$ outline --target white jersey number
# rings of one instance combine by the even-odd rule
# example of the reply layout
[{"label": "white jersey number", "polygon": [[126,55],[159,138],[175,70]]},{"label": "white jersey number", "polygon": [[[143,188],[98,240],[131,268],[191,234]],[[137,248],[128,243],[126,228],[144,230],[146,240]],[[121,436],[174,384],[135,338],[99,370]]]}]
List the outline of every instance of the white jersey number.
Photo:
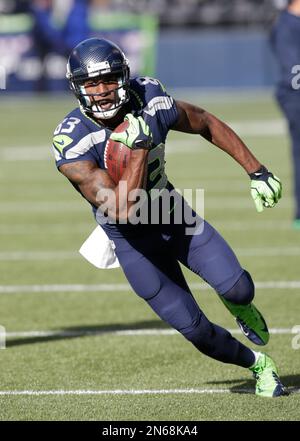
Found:
[{"label": "white jersey number", "polygon": [[149,152],[148,161],[148,185],[149,189],[155,188],[160,189],[164,188],[167,183],[167,177],[165,173],[165,144],[161,143]]},{"label": "white jersey number", "polygon": [[[78,118],[74,117],[70,117],[64,119],[61,124],[58,125],[54,133],[54,135],[58,135],[60,133],[70,133],[73,131],[77,124],[78,124],[82,121]],[[68,127],[61,128],[66,125]]]},{"label": "white jersey number", "polygon": [[135,79],[140,85],[144,86],[148,84],[159,85],[159,81],[150,77],[139,77]]}]

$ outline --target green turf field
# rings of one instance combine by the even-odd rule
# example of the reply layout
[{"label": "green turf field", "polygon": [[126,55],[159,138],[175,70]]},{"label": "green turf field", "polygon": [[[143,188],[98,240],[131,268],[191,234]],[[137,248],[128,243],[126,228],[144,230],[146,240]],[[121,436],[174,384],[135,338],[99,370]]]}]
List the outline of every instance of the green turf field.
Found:
[{"label": "green turf field", "polygon": [[[50,151],[52,131],[74,104],[71,100],[41,98],[36,100],[2,100],[0,106],[1,141],[0,152],[0,244],[0,323],[7,331],[6,349],[1,349],[0,420],[300,420],[300,347],[300,338],[290,330],[300,323],[300,232],[291,229],[293,204],[289,150],[281,116],[271,98],[263,94],[253,94],[246,96],[198,97],[194,94],[189,98],[240,129],[240,134],[261,161],[270,167],[283,180],[284,196],[277,208],[257,214],[250,196],[249,181],[243,170],[221,151],[197,137],[174,133],[170,134],[167,161],[167,173],[177,188],[205,188],[205,217],[216,226],[236,251],[241,262],[257,282],[256,303],[263,312],[273,333],[266,350],[277,362],[282,380],[294,393],[287,398],[264,399],[254,396],[254,381],[247,370],[219,363],[200,354],[178,334],[172,333],[130,289],[120,270],[96,270],[76,252],[95,226],[88,206],[56,170]],[[202,286],[202,281],[190,272],[185,272],[200,305],[213,322],[238,331],[234,321],[213,292]],[[237,334],[243,342],[249,343],[245,338]]]}]

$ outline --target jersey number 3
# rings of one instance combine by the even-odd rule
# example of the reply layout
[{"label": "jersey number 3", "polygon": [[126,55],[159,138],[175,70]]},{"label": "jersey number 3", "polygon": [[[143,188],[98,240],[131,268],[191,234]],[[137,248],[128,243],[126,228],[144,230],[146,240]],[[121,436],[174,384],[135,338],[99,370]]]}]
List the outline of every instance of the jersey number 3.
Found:
[{"label": "jersey number 3", "polygon": [[61,124],[59,124],[55,130],[54,135],[58,135],[60,133],[71,133],[74,129],[76,126],[76,125],[80,123],[80,119],[75,117],[70,117],[64,119]]}]

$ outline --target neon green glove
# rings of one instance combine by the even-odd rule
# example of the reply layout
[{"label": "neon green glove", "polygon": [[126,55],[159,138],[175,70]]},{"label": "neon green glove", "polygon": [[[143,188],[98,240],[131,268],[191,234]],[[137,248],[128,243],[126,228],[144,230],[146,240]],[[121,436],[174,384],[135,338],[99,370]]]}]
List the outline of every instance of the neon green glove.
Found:
[{"label": "neon green glove", "polygon": [[251,181],[251,195],[254,200],[255,205],[258,212],[262,212],[265,207],[273,208],[282,196],[282,185],[280,179],[267,170],[263,165],[260,169],[253,173],[249,174]]},{"label": "neon green glove", "polygon": [[150,149],[152,142],[152,135],[149,127],[146,123],[141,116],[135,117],[130,113],[125,116],[125,120],[129,121],[129,126],[125,131],[117,133],[118,132],[113,132],[110,137],[111,139],[122,143],[126,145],[132,149]]}]

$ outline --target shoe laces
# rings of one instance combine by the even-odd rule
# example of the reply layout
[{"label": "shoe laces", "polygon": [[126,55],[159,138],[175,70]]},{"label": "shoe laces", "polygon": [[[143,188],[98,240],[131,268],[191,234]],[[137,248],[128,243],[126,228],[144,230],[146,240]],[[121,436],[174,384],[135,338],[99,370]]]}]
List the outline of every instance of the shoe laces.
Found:
[{"label": "shoe laces", "polygon": [[[262,374],[265,373],[266,373],[265,366],[260,366],[260,365],[256,368],[257,370],[253,372],[253,376],[257,382],[257,385],[259,388],[264,379]],[[272,377],[276,384],[282,387],[283,387],[277,374],[272,369],[271,373]]]}]

